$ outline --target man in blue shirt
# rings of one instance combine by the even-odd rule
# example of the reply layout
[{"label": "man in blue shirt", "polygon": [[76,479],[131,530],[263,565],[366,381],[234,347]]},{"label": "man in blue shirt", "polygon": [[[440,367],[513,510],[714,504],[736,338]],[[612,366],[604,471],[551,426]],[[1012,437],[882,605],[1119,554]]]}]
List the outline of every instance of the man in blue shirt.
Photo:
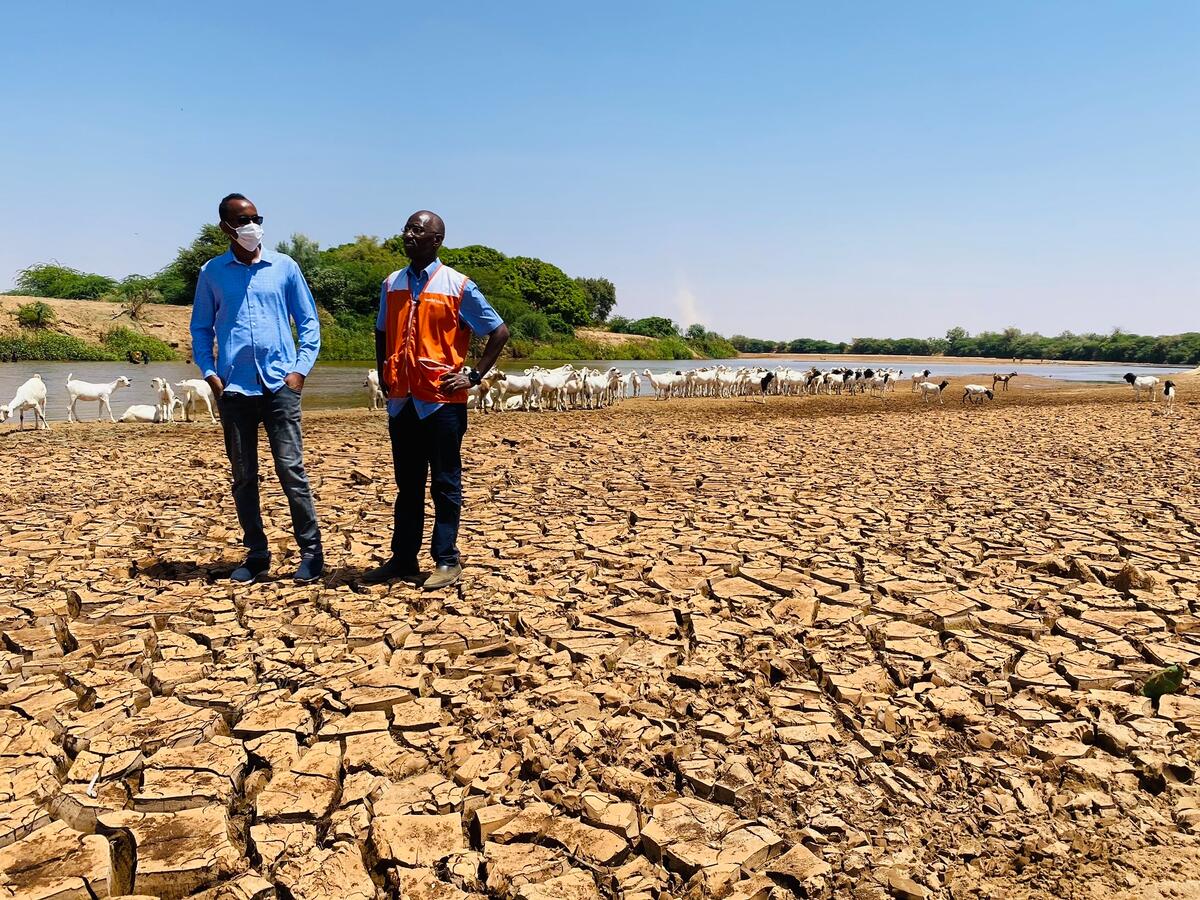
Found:
[{"label": "man in blue shirt", "polygon": [[[232,574],[233,582],[249,583],[269,572],[270,554],[261,514],[258,477],[258,436],[260,423],[265,428],[279,479],[289,503],[294,533],[301,557],[295,580],[302,583],[313,582],[323,574],[323,550],[311,492],[303,461],[300,403],[305,378],[315,364],[321,343],[315,303],[299,266],[288,256],[262,248],[262,219],[253,203],[240,194],[229,194],[219,204],[220,229],[231,239],[230,251],[212,259],[200,270],[190,327],[195,360],[218,402],[233,479],[233,496],[248,556]],[[293,321],[300,341],[298,350],[290,330]]]},{"label": "man in blue shirt", "polygon": [[[461,444],[467,427],[467,390],[495,365],[509,335],[508,328],[471,279],[443,264],[437,256],[446,232],[441,217],[423,209],[408,218],[402,238],[409,266],[388,276],[382,286],[376,329],[376,356],[381,388],[388,398],[389,431],[397,489],[390,560],[361,577],[364,583],[375,584],[397,579],[421,582],[427,591],[451,587],[462,575],[457,540],[462,500]],[[426,579],[419,572],[418,557],[423,538],[427,480],[435,511],[430,550],[437,569]],[[488,336],[476,371],[464,366],[471,333]]]}]

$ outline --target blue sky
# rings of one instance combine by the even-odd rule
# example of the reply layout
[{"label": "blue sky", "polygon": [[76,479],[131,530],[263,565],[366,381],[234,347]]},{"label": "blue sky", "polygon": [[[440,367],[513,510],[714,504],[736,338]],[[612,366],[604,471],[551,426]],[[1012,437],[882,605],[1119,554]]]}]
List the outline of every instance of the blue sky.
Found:
[{"label": "blue sky", "polygon": [[398,3],[207,4],[48,2],[6,6],[0,17],[6,51],[0,56],[1,290],[27,264],[44,260],[119,276],[156,271],[215,214],[216,201],[229,190],[247,193],[263,213],[269,243],[301,231],[328,247],[361,234],[392,235],[415,208],[430,207],[445,217],[451,247],[476,242],[553,261],[573,275],[603,275],[615,281],[622,315],[662,314],[722,331],[774,338],[933,335],[952,327],[1167,332],[1200,330],[1200,4],[1194,2],[818,3],[457,3],[426,13]]}]

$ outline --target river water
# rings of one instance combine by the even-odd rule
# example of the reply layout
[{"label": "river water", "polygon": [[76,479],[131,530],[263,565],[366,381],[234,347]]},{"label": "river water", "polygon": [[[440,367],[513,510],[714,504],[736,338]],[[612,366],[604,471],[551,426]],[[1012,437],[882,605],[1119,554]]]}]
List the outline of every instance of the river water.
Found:
[{"label": "river water", "polygon": [[[1184,371],[1186,367],[1131,366],[1127,364],[1081,364],[1060,363],[1043,365],[997,364],[968,360],[952,363],[913,363],[861,362],[845,356],[826,359],[755,359],[672,361],[572,361],[576,367],[588,366],[603,370],[616,365],[623,373],[633,369],[656,372],[681,371],[713,365],[776,367],[783,364],[802,370],[814,365],[823,369],[843,365],[859,366],[872,365],[904,369],[905,374],[928,367],[937,375],[953,376],[995,371],[1015,372],[1070,381],[1118,383],[1126,371],[1163,376]],[[40,373],[49,390],[47,416],[52,421],[66,421],[68,400],[65,384],[71,374],[82,380],[99,383],[109,382],[123,374],[131,379],[131,387],[117,390],[111,405],[117,418],[131,404],[156,402],[150,379],[163,376],[173,383],[200,375],[193,365],[182,363],[151,363],[143,366],[124,363],[67,362],[44,362],[0,363],[0,405],[13,398],[17,388],[34,373]],[[362,385],[369,363],[333,362],[319,363],[307,381],[303,396],[303,407],[313,409],[366,406],[367,394]],[[98,403],[78,404],[83,420],[95,419]],[[531,364],[526,360],[509,361],[501,367],[519,373]],[[561,363],[543,361],[538,364],[551,368]]]}]

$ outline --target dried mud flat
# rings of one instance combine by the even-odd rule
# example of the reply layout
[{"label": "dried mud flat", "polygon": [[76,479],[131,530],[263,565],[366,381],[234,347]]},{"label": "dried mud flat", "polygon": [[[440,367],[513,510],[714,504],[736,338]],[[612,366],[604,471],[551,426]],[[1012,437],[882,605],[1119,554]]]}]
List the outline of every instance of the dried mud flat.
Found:
[{"label": "dried mud flat", "polygon": [[[387,546],[391,493],[383,417],[354,411],[306,416],[306,439],[332,573],[326,584],[304,588],[281,580],[237,590],[216,579],[240,557],[217,428],[80,426],[0,437],[0,897],[420,898],[891,897],[1188,897],[1200,895],[1200,794],[1195,786],[1200,705],[1195,686],[1153,703],[1136,686],[1167,664],[1200,659],[1200,575],[1194,410],[1171,419],[1115,389],[1004,397],[986,409],[923,409],[910,399],[777,399],[765,407],[736,401],[638,402],[595,414],[474,416],[467,442],[466,581],[443,596],[403,587],[356,589],[351,580]],[[285,504],[271,475],[263,495],[279,573],[293,565]]]}]

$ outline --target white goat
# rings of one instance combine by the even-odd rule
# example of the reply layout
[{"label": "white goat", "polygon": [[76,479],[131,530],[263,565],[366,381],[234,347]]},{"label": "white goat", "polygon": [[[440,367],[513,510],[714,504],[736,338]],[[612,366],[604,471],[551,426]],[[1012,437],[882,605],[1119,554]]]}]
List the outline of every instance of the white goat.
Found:
[{"label": "white goat", "polygon": [[656,375],[647,369],[642,373],[647,379],[655,392],[657,400],[669,400],[676,388],[683,383],[683,377],[670,373],[664,373]]},{"label": "white goat", "polygon": [[1127,373],[1123,379],[1135,389],[1135,401],[1140,401],[1142,393],[1147,393],[1151,402],[1157,402],[1157,388],[1160,380],[1157,377],[1148,375],[1140,376],[1135,376],[1134,373]]},{"label": "white goat", "polygon": [[973,403],[982,404],[985,400],[994,400],[994,395],[993,390],[982,385],[974,384],[966,384],[964,394],[961,402],[964,404],[968,399]]},{"label": "white goat", "polygon": [[[534,377],[530,375],[514,375],[496,369],[495,378],[495,384],[499,400],[498,409],[505,410],[511,410],[515,408],[529,408],[530,399],[534,386]],[[519,401],[515,407],[509,401],[514,399]],[[512,398],[508,395],[517,395]]]},{"label": "white goat", "polygon": [[33,410],[35,418],[35,430],[40,426],[49,431],[49,426],[45,414],[47,394],[46,387],[39,374],[35,374],[17,389],[15,396],[7,405],[0,406],[0,423],[4,422],[15,413],[19,413],[19,429],[22,430],[25,410]]},{"label": "white goat", "polygon": [[944,405],[943,393],[945,388],[949,385],[949,381],[943,380],[940,384],[936,384],[926,381],[921,382],[918,386],[924,403],[930,403],[935,397],[940,405]]},{"label": "white goat", "polygon": [[184,421],[191,421],[196,409],[197,402],[202,403],[207,410],[213,423],[217,421],[213,413],[214,397],[211,386],[203,379],[187,379],[174,385],[180,392],[183,402]]},{"label": "white goat", "polygon": [[151,378],[151,384],[155,389],[158,395],[157,409],[159,416],[158,421],[172,422],[176,398],[170,383],[164,378]]},{"label": "white goat", "polygon": [[66,385],[70,399],[68,414],[68,422],[79,422],[75,408],[78,401],[82,400],[86,402],[98,402],[98,422],[106,409],[110,417],[111,422],[115,423],[110,404],[110,397],[117,389],[130,386],[131,382],[126,376],[118,376],[113,382],[106,384],[91,383],[77,380],[70,373]]},{"label": "white goat", "polygon": [[160,407],[148,404],[136,404],[128,407],[118,421],[124,423],[132,422],[151,423],[160,423],[170,420],[164,417]]},{"label": "white goat", "polygon": [[1163,391],[1163,395],[1165,402],[1165,408],[1168,412],[1172,411],[1175,404],[1176,392],[1176,386],[1173,381],[1168,380],[1164,382]]},{"label": "white goat", "polygon": [[917,393],[919,384],[928,379],[931,373],[930,370],[927,369],[919,373],[915,373],[911,376],[912,388],[912,393]]},{"label": "white goat", "polygon": [[382,406],[386,407],[386,398],[381,390],[378,372],[376,369],[369,369],[363,383],[363,387],[368,389],[369,399],[369,409],[374,410]]},{"label": "white goat", "polygon": [[606,373],[590,370],[585,368],[582,373],[582,392],[584,405],[590,409],[599,409],[607,405],[610,392],[610,382],[612,373],[617,370],[611,368]]},{"label": "white goat", "polygon": [[536,367],[526,372],[532,378],[532,400],[540,410],[544,398],[548,399],[552,409],[563,411],[567,409],[566,401],[572,390],[577,394],[580,384],[578,374],[569,364],[554,370],[547,370]]}]

